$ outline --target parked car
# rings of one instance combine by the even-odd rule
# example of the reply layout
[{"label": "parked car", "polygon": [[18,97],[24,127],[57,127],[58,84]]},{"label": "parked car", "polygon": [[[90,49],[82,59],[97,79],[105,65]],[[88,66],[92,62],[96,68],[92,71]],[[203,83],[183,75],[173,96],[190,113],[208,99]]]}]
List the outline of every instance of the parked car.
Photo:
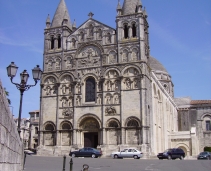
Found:
[{"label": "parked car", "polygon": [[128,148],[130,149],[125,149],[119,152],[113,152],[111,155],[111,157],[116,159],[119,158],[129,158],[140,159],[143,155],[143,153],[142,152],[138,150],[133,148]]},{"label": "parked car", "polygon": [[201,152],[197,157],[198,160],[202,159],[211,160],[211,153],[209,152],[204,151],[206,152]]},{"label": "parked car", "polygon": [[76,151],[70,151],[69,156],[74,157],[89,157],[96,158],[101,156],[102,154],[103,153],[99,150],[95,148],[87,147],[80,149]]},{"label": "parked car", "polygon": [[164,153],[159,153],[157,156],[158,158],[162,160],[163,159],[167,159],[169,160],[179,158],[181,160],[183,160],[185,158],[185,154],[183,150],[179,148],[170,148],[172,149],[168,149],[163,152]]}]

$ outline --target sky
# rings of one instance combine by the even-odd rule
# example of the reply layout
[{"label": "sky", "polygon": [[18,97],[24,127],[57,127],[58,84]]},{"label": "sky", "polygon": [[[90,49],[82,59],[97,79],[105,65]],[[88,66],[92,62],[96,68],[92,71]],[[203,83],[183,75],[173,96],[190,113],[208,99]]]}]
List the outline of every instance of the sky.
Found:
[{"label": "sky", "polygon": [[[174,86],[175,97],[189,97],[194,100],[204,100],[211,99],[211,0],[142,0],[143,7],[147,9],[149,27],[150,55],[154,57],[162,63],[171,76]],[[48,13],[52,21],[55,12],[60,0],[0,0],[0,79],[3,85],[9,93],[9,97],[12,103],[10,108],[13,113],[14,117],[18,117],[20,98],[20,91],[11,83],[6,71],[6,67],[13,61],[19,68],[16,76],[13,81],[20,84],[20,78],[19,74],[26,69],[30,76],[27,84],[34,84],[31,71],[37,64],[43,69],[43,49],[45,23]],[[116,10],[118,0],[66,0],[66,4],[72,21],[76,20],[77,27],[84,23],[88,18],[88,14],[90,11],[94,14],[93,18],[109,26],[115,28]],[[40,92],[40,81],[35,87],[31,87],[29,90],[24,92],[22,112],[22,117],[29,118],[29,111],[39,110]],[[123,0],[119,2],[123,5]]]}]

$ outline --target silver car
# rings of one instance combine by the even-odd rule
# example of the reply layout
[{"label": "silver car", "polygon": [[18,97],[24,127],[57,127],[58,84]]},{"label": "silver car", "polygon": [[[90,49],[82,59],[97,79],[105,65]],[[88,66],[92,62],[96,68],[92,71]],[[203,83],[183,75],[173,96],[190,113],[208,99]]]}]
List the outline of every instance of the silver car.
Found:
[{"label": "silver car", "polygon": [[140,151],[136,149],[132,148],[127,148],[129,149],[125,149],[119,152],[113,152],[111,155],[111,157],[116,159],[119,158],[129,158],[140,159],[143,155],[144,154]]}]

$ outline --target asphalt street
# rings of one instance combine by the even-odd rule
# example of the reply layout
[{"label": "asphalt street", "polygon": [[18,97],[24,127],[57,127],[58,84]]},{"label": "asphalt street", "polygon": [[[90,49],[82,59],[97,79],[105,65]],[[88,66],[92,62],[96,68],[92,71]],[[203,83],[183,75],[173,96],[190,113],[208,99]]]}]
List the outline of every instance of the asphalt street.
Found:
[{"label": "asphalt street", "polygon": [[[122,159],[102,158],[73,158],[73,167],[72,171],[81,171],[83,168],[83,164],[89,164],[89,171],[211,171],[211,160],[199,160],[201,161],[195,160],[167,160],[149,159],[151,160],[145,159]],[[25,167],[25,171],[63,171],[63,157],[43,157],[39,156],[27,155]],[[70,171],[70,167],[69,163],[71,158],[68,156],[66,159],[66,167],[65,171]]]}]

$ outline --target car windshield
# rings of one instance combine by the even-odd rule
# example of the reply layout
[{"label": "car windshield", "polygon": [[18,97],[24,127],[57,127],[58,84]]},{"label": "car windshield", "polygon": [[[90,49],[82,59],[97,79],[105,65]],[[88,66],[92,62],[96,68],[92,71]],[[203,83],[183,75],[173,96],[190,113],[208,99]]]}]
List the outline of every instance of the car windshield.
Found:
[{"label": "car windshield", "polygon": [[206,155],[208,153],[206,152],[201,152],[200,155]]},{"label": "car windshield", "polygon": [[164,151],[164,153],[173,151],[170,149],[168,149]]}]

